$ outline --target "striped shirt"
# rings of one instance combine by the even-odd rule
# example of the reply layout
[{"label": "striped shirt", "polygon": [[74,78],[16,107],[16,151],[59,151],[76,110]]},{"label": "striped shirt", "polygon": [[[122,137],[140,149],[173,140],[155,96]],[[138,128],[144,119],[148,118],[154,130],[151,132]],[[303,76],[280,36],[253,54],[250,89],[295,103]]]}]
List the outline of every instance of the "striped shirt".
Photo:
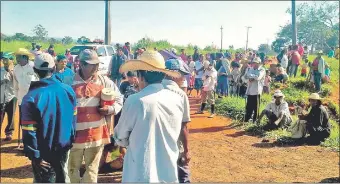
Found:
[{"label": "striped shirt", "polygon": [[73,145],[74,148],[82,149],[87,148],[96,147],[110,143],[110,134],[105,117],[98,112],[98,107],[100,106],[100,102],[101,90],[106,87],[107,88],[112,88],[119,96],[115,99],[115,103],[111,106],[109,106],[109,114],[117,114],[121,110],[123,102],[123,97],[120,93],[117,87],[110,79],[105,76],[99,76],[93,77],[91,81],[87,82],[82,79],[77,73],[72,86],[76,94],[77,102],[77,115],[76,136],[75,141]]}]

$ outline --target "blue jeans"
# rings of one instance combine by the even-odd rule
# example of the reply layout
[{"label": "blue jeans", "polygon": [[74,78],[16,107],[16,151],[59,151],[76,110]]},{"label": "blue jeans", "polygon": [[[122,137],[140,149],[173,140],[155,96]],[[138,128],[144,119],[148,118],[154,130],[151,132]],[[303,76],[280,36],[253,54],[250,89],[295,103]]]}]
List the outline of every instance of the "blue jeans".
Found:
[{"label": "blue jeans", "polygon": [[314,82],[317,93],[318,92],[321,90],[321,73],[317,72],[319,71],[315,71],[313,72],[314,78]]},{"label": "blue jeans", "polygon": [[296,77],[298,68],[299,65],[293,64],[290,66],[289,75],[291,78],[294,73],[294,77]]}]

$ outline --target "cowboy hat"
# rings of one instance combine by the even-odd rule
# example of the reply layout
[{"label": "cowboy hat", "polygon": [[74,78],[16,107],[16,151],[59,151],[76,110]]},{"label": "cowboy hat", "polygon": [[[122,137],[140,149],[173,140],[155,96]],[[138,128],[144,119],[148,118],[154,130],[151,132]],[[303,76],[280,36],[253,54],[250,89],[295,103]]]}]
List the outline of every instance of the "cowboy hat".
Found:
[{"label": "cowboy hat", "polygon": [[181,76],[180,72],[167,70],[165,66],[165,62],[163,57],[159,52],[151,50],[149,50],[144,52],[136,59],[131,60],[127,60],[119,69],[120,73],[131,71],[135,71],[139,70],[150,71],[161,72],[171,77],[177,78],[181,77]]},{"label": "cowboy hat", "polygon": [[322,99],[319,95],[318,93],[312,93],[309,97],[308,99],[316,100],[320,100],[321,102]]},{"label": "cowboy hat", "polygon": [[324,51],[320,50],[316,53],[319,54],[323,54],[323,52]]},{"label": "cowboy hat", "polygon": [[282,90],[276,90],[273,95],[273,97],[284,97],[284,94],[280,91]]},{"label": "cowboy hat", "polygon": [[20,48],[15,52],[14,53],[15,56],[19,55],[23,55],[28,56],[29,60],[34,60],[35,57],[34,54],[31,53],[31,52],[24,48]]}]

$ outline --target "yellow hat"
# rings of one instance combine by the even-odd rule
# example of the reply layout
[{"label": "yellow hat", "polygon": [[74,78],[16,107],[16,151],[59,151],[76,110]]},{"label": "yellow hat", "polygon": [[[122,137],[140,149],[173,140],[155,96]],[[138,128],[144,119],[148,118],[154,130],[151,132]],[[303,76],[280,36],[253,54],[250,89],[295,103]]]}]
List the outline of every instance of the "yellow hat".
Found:
[{"label": "yellow hat", "polygon": [[31,53],[31,52],[24,48],[19,48],[15,53],[14,51],[14,55],[17,55],[15,56],[19,55],[23,55],[28,56],[29,60],[34,60],[35,57],[34,54]]},{"label": "yellow hat", "polygon": [[131,71],[135,71],[139,70],[150,71],[161,72],[171,77],[177,78],[182,77],[180,73],[176,71],[167,70],[165,66],[165,62],[164,58],[159,52],[151,50],[146,50],[148,51],[144,51],[137,59],[129,60],[127,60],[120,68],[120,73]]}]

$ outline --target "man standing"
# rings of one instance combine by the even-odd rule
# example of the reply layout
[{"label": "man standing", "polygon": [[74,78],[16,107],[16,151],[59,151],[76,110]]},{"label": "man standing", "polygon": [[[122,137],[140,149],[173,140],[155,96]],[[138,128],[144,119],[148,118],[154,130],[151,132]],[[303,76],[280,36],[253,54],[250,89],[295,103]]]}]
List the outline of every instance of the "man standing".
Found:
[{"label": "man standing", "polygon": [[321,90],[322,78],[324,78],[325,74],[325,62],[322,56],[323,52],[321,51],[320,50],[317,54],[317,56],[312,63],[313,76],[315,88],[315,89],[318,94]]},{"label": "man standing", "polygon": [[70,69],[72,69],[73,61],[73,57],[70,52],[70,49],[66,49],[65,54],[66,59],[67,57],[67,67]]},{"label": "man standing", "polygon": [[1,125],[2,125],[4,118],[6,112],[7,114],[7,125],[5,129],[5,133],[6,137],[3,141],[11,141],[12,139],[12,134],[14,130],[14,119],[17,102],[17,99],[14,94],[13,83],[13,67],[9,67],[14,63],[10,63],[11,59],[12,56],[7,53],[5,53],[1,52],[1,64],[0,62],[1,67],[0,76],[1,80],[0,101],[0,121]]},{"label": "man standing", "polygon": [[164,58],[160,53],[150,50],[143,53],[138,60],[131,60],[124,63],[120,69],[120,72],[135,71],[137,70],[137,74],[141,91],[128,97],[125,102],[119,122],[115,128],[114,135],[115,140],[119,146],[128,147],[124,160],[122,179],[122,183],[133,182],[151,183],[167,182],[171,183],[178,182],[177,163],[179,152],[177,144],[181,129],[183,118],[184,104],[183,97],[163,87],[161,83],[165,75],[176,78],[180,78],[180,73],[173,71],[166,70]]},{"label": "man standing", "polygon": [[261,60],[259,57],[255,57],[252,62],[253,66],[253,67],[248,70],[245,76],[245,79],[248,79],[248,85],[246,93],[247,97],[246,109],[245,122],[248,122],[254,112],[253,121],[254,123],[259,113],[260,97],[261,93],[262,94],[265,76],[265,70],[261,65]]},{"label": "man standing", "polygon": [[202,79],[204,71],[204,57],[202,54],[199,56],[199,60],[195,61],[195,74],[196,72],[195,79],[194,88],[195,88],[197,92],[197,96],[200,96],[200,92],[202,88],[203,84],[203,80]]},{"label": "man standing", "polygon": [[167,70],[177,71],[181,73],[181,78],[175,78],[168,76],[166,76],[162,83],[165,89],[168,89],[173,92],[180,95],[184,100],[183,113],[184,111],[182,122],[182,126],[180,136],[177,142],[179,149],[180,153],[177,161],[178,173],[178,177],[179,183],[190,183],[190,173],[188,164],[190,160],[190,156],[189,152],[188,141],[189,131],[187,127],[187,123],[191,122],[190,115],[190,107],[189,100],[185,91],[181,90],[180,86],[181,86],[186,75],[191,72],[185,68],[183,61],[176,59],[168,59],[165,64]]},{"label": "man standing", "polygon": [[207,118],[213,118],[215,115],[215,96],[214,91],[215,93],[215,88],[217,81],[217,72],[211,63],[205,72],[204,71],[203,78],[204,82],[203,85],[201,101],[202,101],[201,107],[199,111],[195,114],[203,114],[203,112],[208,101],[209,105],[210,103],[211,111],[211,115]]},{"label": "man standing", "polygon": [[291,56],[291,61],[292,61],[289,72],[289,76],[292,77],[293,74],[295,78],[297,73],[298,67],[300,64],[301,56],[298,51],[298,45],[294,45],[292,48],[293,50]]},{"label": "man standing", "polygon": [[55,63],[53,58],[49,53],[44,53],[36,57],[34,69],[41,81],[32,82],[28,93],[23,99],[21,108],[24,150],[27,157],[31,160],[34,177],[34,182],[41,183],[62,183],[69,182],[67,171],[67,165],[70,148],[71,149],[75,134],[76,110],[76,97],[74,92],[70,86],[64,84],[53,75],[55,68]]},{"label": "man standing", "polygon": [[[70,153],[69,170],[70,179],[72,183],[86,182],[96,183],[97,179],[100,159],[102,155],[104,146],[105,145],[110,143],[110,137],[113,127],[112,122],[106,122],[105,116],[119,113],[121,109],[123,101],[123,97],[116,86],[108,77],[97,74],[100,62],[97,53],[93,50],[86,49],[79,54],[80,66],[79,70],[74,79],[73,88],[77,97],[77,110],[78,114],[76,128],[76,135],[74,143]],[[100,99],[102,88],[110,88],[116,95],[114,105],[106,105],[100,108]],[[86,170],[82,179],[80,177],[79,170],[81,166],[84,158]]]},{"label": "man standing", "polygon": [[183,61],[187,64],[189,64],[188,61],[187,54],[186,56],[185,49],[181,49],[181,55],[180,56]]},{"label": "man standing", "polygon": [[14,77],[13,83],[14,93],[17,98],[19,109],[19,122],[21,122],[21,103],[23,98],[27,93],[29,89],[32,80],[33,81],[37,81],[38,79],[35,73],[34,72],[33,67],[29,64],[29,60],[32,60],[35,56],[26,49],[20,48],[13,54],[15,54],[17,62],[17,64],[14,68],[13,73],[13,79]]},{"label": "man standing", "polygon": [[118,47],[117,52],[117,54],[113,56],[108,68],[109,69],[108,76],[110,76],[111,80],[118,86],[120,86],[121,81],[123,77],[123,74],[119,73],[119,69],[122,64],[127,60],[127,56],[125,54],[124,56],[123,49],[120,47]]},{"label": "man standing", "polygon": [[62,82],[71,86],[73,83],[73,81],[75,74],[71,69],[67,67],[67,63],[68,61],[65,55],[58,55],[56,59],[56,69],[55,74]]},{"label": "man standing", "polygon": [[290,115],[288,104],[287,102],[283,100],[284,98],[284,94],[280,91],[282,90],[276,90],[273,96],[275,100],[275,101],[269,103],[266,107],[261,113],[260,117],[257,121],[258,125],[260,123],[262,118],[264,115],[268,118],[269,122],[267,124],[264,128],[264,130],[272,130],[277,129],[283,127],[288,127],[292,121],[292,119]]}]

